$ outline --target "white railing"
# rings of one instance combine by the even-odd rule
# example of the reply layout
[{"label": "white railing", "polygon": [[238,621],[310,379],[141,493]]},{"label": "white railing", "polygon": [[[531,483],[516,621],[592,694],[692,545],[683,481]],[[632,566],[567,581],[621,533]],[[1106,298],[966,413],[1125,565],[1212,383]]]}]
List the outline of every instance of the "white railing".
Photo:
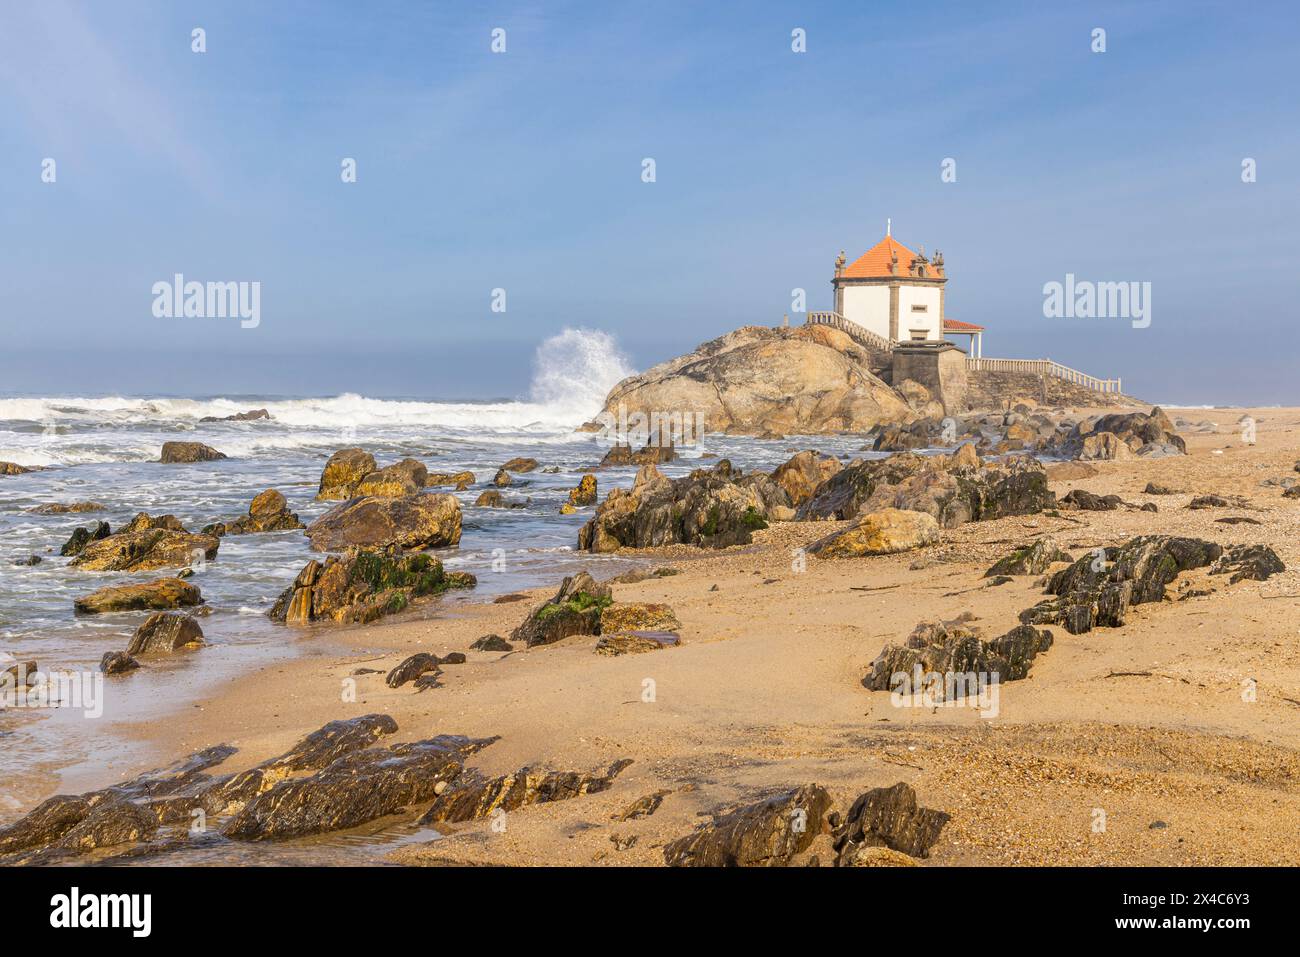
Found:
[{"label": "white railing", "polygon": [[[1021,373],[1054,377],[1099,393],[1118,393],[1122,391],[1120,378],[1098,378],[1060,364],[1049,359],[1033,360],[986,358],[968,356],[966,360],[968,371],[980,371]],[[806,325],[827,325],[838,329],[866,346],[888,353],[900,344],[870,330],[834,311],[808,311]]]},{"label": "white railing", "polygon": [[869,347],[886,352],[892,352],[895,342],[866,328],[836,312],[830,311],[808,311],[806,325],[827,325],[836,328]]},{"label": "white railing", "polygon": [[1123,381],[1119,378],[1098,378],[1047,359],[1037,360],[1029,360],[967,357],[967,369],[973,371],[1024,373],[1057,378],[1096,392],[1107,393],[1121,393]]}]

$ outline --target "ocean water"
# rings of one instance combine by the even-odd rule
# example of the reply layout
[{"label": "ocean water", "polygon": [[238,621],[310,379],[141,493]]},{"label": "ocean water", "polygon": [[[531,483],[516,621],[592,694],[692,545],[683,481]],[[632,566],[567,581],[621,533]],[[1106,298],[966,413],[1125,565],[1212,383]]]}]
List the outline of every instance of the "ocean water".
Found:
[{"label": "ocean water", "polygon": [[[558,510],[586,467],[596,464],[608,448],[606,440],[574,429],[597,414],[610,387],[630,372],[611,340],[597,333],[567,331],[539,347],[533,383],[525,399],[482,402],[381,399],[349,394],[321,397],[0,395],[0,459],[46,470],[0,479],[0,652],[56,670],[93,672],[105,651],[123,649],[145,613],[75,616],[73,599],[105,585],[171,574],[87,572],[73,568],[57,552],[76,526],[104,519],[116,530],[139,512],[175,514],[189,530],[244,514],[254,494],[276,487],[305,524],[335,505],[314,500],[323,463],[340,447],[361,446],[382,465],[410,456],[434,471],[474,471],[478,483],[458,496],[464,510],[460,547],[436,552],[448,568],[478,575],[477,589],[413,606],[405,615],[432,617],[447,603],[487,598],[522,588],[548,585],[584,566],[600,579],[628,569],[637,559],[576,553],[576,536],[590,509],[565,517]],[[300,530],[225,537],[219,555],[193,577],[212,612],[200,621],[210,647],[152,662],[126,678],[104,681],[106,722],[90,720],[72,709],[0,710],[0,824],[13,819],[44,795],[36,770],[57,771],[66,791],[104,785],[105,770],[122,761],[125,744],[111,732],[112,720],[184,720],[184,708],[220,681],[254,664],[312,652],[311,630],[272,624],[264,613],[314,553]],[[706,453],[731,459],[738,467],[770,469],[804,447],[848,457],[861,453],[862,437],[799,438],[765,441],[709,434],[663,470],[670,475],[686,474]],[[515,456],[535,457],[542,465],[504,492],[523,509],[485,509],[471,504],[502,463]],[[203,441],[230,456],[224,461],[178,465],[159,464],[160,445],[169,440]],[[40,504],[102,502],[105,512],[40,516],[29,511]],[[598,472],[601,499],[612,488],[631,486],[634,468]],[[271,420],[202,423],[204,416],[223,416],[258,408],[268,409]],[[34,567],[14,565],[31,554],[43,559]]]}]

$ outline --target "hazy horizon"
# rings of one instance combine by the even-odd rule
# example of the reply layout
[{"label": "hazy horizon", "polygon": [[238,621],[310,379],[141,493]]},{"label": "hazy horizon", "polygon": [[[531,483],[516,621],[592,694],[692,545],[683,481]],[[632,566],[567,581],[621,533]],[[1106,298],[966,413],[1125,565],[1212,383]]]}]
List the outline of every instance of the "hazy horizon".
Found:
[{"label": "hazy horizon", "polygon": [[[1186,404],[1300,404],[1295,376],[1296,244],[1300,199],[1293,83],[1300,56],[1300,26],[1280,3],[1229,11],[1208,3],[1097,4],[1078,9],[938,3],[879,28],[880,11],[761,3],[729,7],[488,4],[468,10],[402,2],[374,9],[343,4],[139,3],[104,6],[56,1],[7,6],[0,35],[0,208],[7,228],[0,389],[31,394],[235,394],[499,397],[528,395],[537,347],[566,328],[603,329],[639,370],[745,324],[778,325],[801,287],[812,310],[830,308],[832,263],[842,248],[851,260],[881,238],[888,217],[900,242],[946,254],[948,315],[986,326],[984,356],[1051,359],[1098,376],[1122,376],[1126,391],[1151,401]],[[1044,319],[1043,285],[1066,277],[1153,284],[1152,322]],[[261,321],[155,318],[151,286],[178,273],[196,281],[261,283]],[[1091,51],[1093,29],[1106,29],[1106,52]],[[192,29],[203,28],[207,52],[192,52]],[[341,181],[344,160],[356,160],[356,183]],[[489,48],[496,28],[506,30],[506,52]],[[792,52],[794,29],[806,31],[806,53]],[[656,181],[642,182],[643,159],[655,159]],[[1242,182],[1244,159],[1256,162],[1257,182]],[[957,181],[941,181],[941,163],[952,158]],[[56,160],[57,180],[42,182],[44,160]],[[491,311],[496,289],[506,290],[506,312]]]}]

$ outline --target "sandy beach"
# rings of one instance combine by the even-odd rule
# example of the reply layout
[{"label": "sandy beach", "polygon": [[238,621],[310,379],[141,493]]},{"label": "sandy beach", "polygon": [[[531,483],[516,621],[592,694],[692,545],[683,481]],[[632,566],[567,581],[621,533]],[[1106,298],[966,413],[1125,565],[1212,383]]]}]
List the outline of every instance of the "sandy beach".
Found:
[{"label": "sandy beach", "polygon": [[[815,781],[845,803],[867,788],[908,782],[923,805],[952,815],[924,865],[1015,864],[1296,864],[1300,854],[1284,839],[1300,822],[1300,642],[1294,621],[1300,590],[1296,505],[1263,480],[1291,476],[1300,448],[1300,409],[1197,409],[1184,414],[1218,424],[1218,432],[1185,432],[1188,456],[1089,463],[1096,475],[1050,482],[1058,498],[1076,487],[1160,510],[1066,511],[970,523],[944,531],[939,544],[897,555],[808,561],[800,573],[791,557],[836,524],[784,521],[756,534],[754,544],[713,551],[680,545],[635,556],[680,574],[614,586],[615,600],[667,602],[682,622],[682,646],[642,655],[597,657],[592,636],[504,654],[469,650],[481,635],[509,633],[555,586],[533,590],[524,601],[457,603],[433,618],[285,632],[310,647],[299,659],[250,670],[173,720],[152,720],[124,728],[148,756],[114,770],[122,777],[218,742],[239,747],[222,770],[252,767],[328,721],[379,712],[394,717],[401,742],[448,733],[501,738],[469,761],[491,775],[520,769],[596,770],[624,757],[634,761],[608,791],[512,812],[504,829],[487,820],[455,825],[440,839],[410,843],[388,856],[398,863],[658,865],[666,842],[689,833],[707,812]],[[1061,629],[1026,679],[1002,685],[996,718],[969,708],[901,708],[860,682],[886,642],[901,642],[918,622],[970,614],[991,634],[1001,634],[1043,593],[1038,575],[991,587],[983,574],[995,560],[1049,532],[1073,555],[1152,532],[1195,536],[1223,544],[1269,544],[1289,567],[1263,583],[1185,572],[1173,585],[1199,594],[1133,607],[1126,625],[1073,636]],[[468,662],[444,668],[441,688],[386,688],[382,673],[418,651],[467,653]],[[1209,493],[1245,496],[1250,508],[1186,510],[1192,496]],[[652,817],[615,820],[632,801],[657,791],[670,791]],[[1256,420],[1257,443],[1244,444],[1235,425],[1244,413]],[[1149,480],[1182,490],[1174,495],[1144,495]],[[1227,516],[1247,516],[1260,524],[1221,524]],[[350,678],[357,700],[342,700]]]}]

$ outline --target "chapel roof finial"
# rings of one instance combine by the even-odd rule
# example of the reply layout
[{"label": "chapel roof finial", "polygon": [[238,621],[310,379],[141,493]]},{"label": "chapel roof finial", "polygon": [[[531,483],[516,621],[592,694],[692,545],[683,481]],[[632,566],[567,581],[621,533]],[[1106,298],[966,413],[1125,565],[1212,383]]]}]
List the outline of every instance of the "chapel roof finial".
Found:
[{"label": "chapel roof finial", "polygon": [[886,233],[887,237],[892,236],[892,219],[887,217],[887,226]]}]

